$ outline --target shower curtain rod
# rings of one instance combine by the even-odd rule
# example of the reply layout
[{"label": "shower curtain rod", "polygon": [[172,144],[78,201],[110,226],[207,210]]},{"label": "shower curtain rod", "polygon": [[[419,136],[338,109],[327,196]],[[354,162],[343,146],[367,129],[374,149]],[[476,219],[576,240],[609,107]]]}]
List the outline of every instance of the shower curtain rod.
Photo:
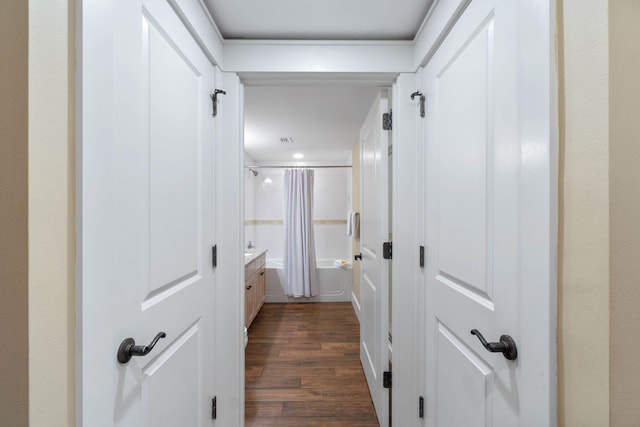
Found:
[{"label": "shower curtain rod", "polygon": [[265,165],[256,165],[252,166],[244,166],[244,168],[250,169],[273,168],[307,168],[311,169],[320,168],[351,168],[353,165],[321,165],[317,166],[313,165],[305,165],[301,166],[299,165],[293,166],[277,165],[273,166]]}]

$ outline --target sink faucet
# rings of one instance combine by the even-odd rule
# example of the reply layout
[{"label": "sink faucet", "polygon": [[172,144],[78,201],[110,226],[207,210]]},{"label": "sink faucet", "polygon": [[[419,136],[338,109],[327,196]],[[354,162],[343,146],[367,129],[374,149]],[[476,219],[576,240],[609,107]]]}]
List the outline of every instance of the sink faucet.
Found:
[{"label": "sink faucet", "polygon": [[249,239],[247,249],[251,249],[255,248],[255,247]]}]

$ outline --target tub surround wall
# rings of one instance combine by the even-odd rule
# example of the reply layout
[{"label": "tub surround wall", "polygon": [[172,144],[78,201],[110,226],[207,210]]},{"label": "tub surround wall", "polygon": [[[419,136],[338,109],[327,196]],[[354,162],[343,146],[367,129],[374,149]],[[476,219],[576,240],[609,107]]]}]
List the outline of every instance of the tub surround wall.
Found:
[{"label": "tub surround wall", "polygon": [[[337,169],[315,169],[314,209],[316,253],[317,259],[350,259],[349,239],[346,235],[346,217],[349,209],[350,189],[348,185],[350,169],[346,168]],[[266,169],[259,169],[259,174],[256,178],[249,171],[250,177],[245,182],[246,187],[253,182],[253,188],[245,192],[245,206],[253,206],[255,216],[251,217],[245,208],[245,235],[249,236],[253,232],[255,237],[252,241],[256,246],[269,249],[268,258],[281,260],[284,256],[284,226],[283,222],[284,190],[284,169]],[[248,200],[253,196],[254,200]]]},{"label": "tub surround wall", "polygon": [[[244,198],[245,226],[244,228],[245,234],[243,245],[246,249],[249,240],[255,245],[255,224],[251,222],[254,221],[256,216],[255,203],[255,194],[256,182],[260,179],[260,175],[256,176],[248,169],[244,169],[244,189],[245,193]],[[246,154],[244,156],[244,165],[250,165],[254,164],[254,160]]]}]

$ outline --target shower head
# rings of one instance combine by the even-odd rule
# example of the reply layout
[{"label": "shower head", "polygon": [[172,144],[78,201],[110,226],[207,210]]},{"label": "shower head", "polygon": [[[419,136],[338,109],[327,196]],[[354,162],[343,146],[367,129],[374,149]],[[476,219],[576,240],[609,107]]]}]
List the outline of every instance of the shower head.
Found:
[{"label": "shower head", "polygon": [[254,177],[258,175],[259,173],[259,172],[253,169],[249,168],[249,171],[252,172]]}]

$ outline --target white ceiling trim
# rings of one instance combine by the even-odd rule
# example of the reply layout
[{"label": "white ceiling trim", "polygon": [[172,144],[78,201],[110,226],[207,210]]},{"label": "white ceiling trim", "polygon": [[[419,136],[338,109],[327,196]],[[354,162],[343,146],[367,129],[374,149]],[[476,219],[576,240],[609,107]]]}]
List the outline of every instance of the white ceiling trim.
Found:
[{"label": "white ceiling trim", "polygon": [[317,86],[334,87],[391,87],[397,77],[397,73],[269,73],[259,72],[257,73],[240,73],[241,80],[246,87],[261,86],[274,86],[279,87],[288,86],[311,87]]},{"label": "white ceiling trim", "polygon": [[[202,0],[167,0],[214,65],[218,66],[224,71],[245,73],[250,72],[302,72],[307,73],[330,72],[362,73],[364,72],[383,73],[415,72],[419,67],[424,66],[449,30],[472,0],[435,0],[412,41],[396,41],[374,40],[370,41],[332,40],[228,40],[223,37],[215,21]],[[348,65],[331,60],[334,46],[341,52],[341,56],[351,60]],[[260,61],[277,52],[280,62],[263,68]],[[300,52],[305,53],[305,60],[289,66],[284,61],[293,61]],[[305,52],[301,52],[305,47],[310,48]],[[255,58],[256,52],[261,59]]]},{"label": "white ceiling trim", "polygon": [[269,45],[278,45],[325,45],[348,46],[413,46],[416,42],[409,40],[334,40],[252,40],[244,39],[240,40],[236,39],[231,39],[224,42],[226,46],[237,45],[248,45],[252,46]]},{"label": "white ceiling trim", "polygon": [[414,47],[410,44],[366,43],[346,43],[338,44],[330,42],[322,43],[285,43],[255,44],[245,43],[224,44],[224,70],[242,73],[253,72],[265,72],[284,73],[289,72],[310,73],[394,73],[415,71],[414,64]]}]

